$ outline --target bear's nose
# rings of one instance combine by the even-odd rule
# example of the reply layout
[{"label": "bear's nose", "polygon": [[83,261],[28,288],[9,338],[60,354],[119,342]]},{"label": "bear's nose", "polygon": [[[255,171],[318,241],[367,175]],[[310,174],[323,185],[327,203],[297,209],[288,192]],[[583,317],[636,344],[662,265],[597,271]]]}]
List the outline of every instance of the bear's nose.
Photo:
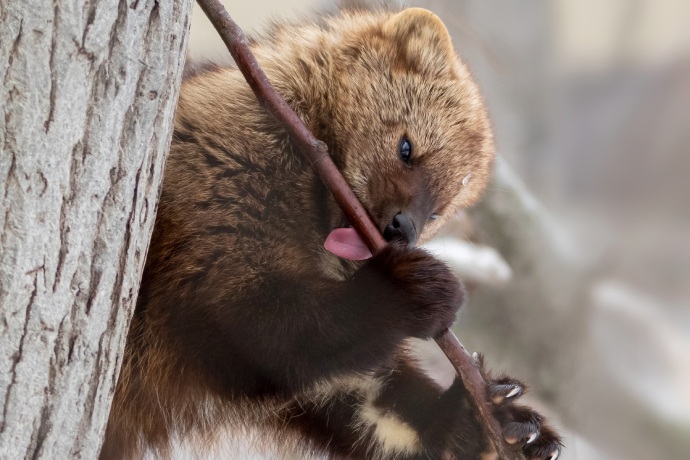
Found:
[{"label": "bear's nose", "polygon": [[383,235],[385,240],[389,242],[396,239],[404,239],[409,244],[415,244],[417,237],[417,233],[412,219],[408,214],[401,212],[394,216],[392,222],[386,226]]}]

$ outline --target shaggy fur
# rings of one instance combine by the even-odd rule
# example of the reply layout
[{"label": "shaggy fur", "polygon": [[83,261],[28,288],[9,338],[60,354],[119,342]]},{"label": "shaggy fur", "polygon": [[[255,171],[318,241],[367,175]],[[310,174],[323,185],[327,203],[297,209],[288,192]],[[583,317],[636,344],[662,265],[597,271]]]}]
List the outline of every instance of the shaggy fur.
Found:
[{"label": "shaggy fur", "polygon": [[[102,459],[140,458],[147,451],[165,458],[171,441],[193,439],[201,446],[222,426],[259,428],[273,439],[299,438],[302,446],[334,458],[478,458],[487,451],[487,442],[462,382],[457,379],[446,392],[424,374],[402,347],[406,337],[431,338],[451,324],[464,296],[460,283],[445,265],[422,250],[396,241],[364,264],[345,261],[322,249],[330,230],[348,225],[340,209],[274,119],[260,107],[240,73],[234,68],[207,67],[191,75],[183,84],[176,116],[174,135],[153,235],[107,431]],[[425,10],[411,9],[398,13],[348,13],[316,25],[280,26],[251,46],[268,77],[315,134],[326,143],[335,162],[382,232],[398,212],[410,214],[421,242],[428,240],[451,214],[477,200],[489,177],[494,150],[491,129],[478,90],[453,49],[447,30],[436,16]],[[534,412],[511,405],[524,386],[510,379],[489,380],[489,390],[509,441],[531,457],[545,459],[557,455],[559,439]],[[400,159],[397,148],[405,135],[414,147],[409,166]]]}]

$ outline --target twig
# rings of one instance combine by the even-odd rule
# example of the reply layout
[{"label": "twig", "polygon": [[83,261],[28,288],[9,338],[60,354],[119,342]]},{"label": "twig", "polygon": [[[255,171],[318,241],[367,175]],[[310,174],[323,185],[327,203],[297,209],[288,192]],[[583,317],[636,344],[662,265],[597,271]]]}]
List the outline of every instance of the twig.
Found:
[{"label": "twig", "polygon": [[[309,159],[318,174],[345,214],[348,220],[358,232],[373,254],[385,247],[386,243],[379,231],[350,188],[328,154],[327,146],[323,142],[316,139],[297,115],[271,84],[250,49],[246,37],[238,25],[232,20],[219,0],[196,0],[218,32],[260,103],[269,110],[283,126],[304,155]],[[455,368],[478,408],[491,441],[500,458],[508,458],[501,434],[500,426],[492,414],[486,391],[486,384],[474,359],[462,345],[452,331],[448,328],[436,341]]]}]

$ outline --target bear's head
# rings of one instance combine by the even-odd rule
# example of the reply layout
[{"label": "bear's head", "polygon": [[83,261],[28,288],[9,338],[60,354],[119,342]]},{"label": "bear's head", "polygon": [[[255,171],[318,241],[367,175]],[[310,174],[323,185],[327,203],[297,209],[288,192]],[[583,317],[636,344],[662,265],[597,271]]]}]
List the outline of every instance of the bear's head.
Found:
[{"label": "bear's head", "polygon": [[[420,242],[427,241],[454,212],[475,203],[490,177],[494,149],[491,127],[480,94],[467,69],[454,51],[449,33],[439,18],[427,10],[412,8],[395,14],[382,14],[362,20],[358,27],[338,28],[338,24],[332,25],[337,32],[336,49],[329,69],[330,85],[325,90],[329,106],[328,119],[319,122],[328,125],[327,141],[332,156],[355,193],[388,240],[400,236]],[[333,228],[348,225],[342,214],[335,210],[331,222]]]}]

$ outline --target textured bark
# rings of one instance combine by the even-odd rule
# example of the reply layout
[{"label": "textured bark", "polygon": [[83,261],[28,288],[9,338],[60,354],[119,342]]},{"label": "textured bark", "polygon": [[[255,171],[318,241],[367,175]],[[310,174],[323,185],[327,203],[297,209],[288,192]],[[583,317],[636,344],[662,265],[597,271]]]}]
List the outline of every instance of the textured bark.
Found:
[{"label": "textured bark", "polygon": [[68,1],[64,0],[0,0],[0,263],[0,458],[97,458],[124,346],[125,334],[134,305],[153,222],[183,64],[191,1],[117,0]]}]

